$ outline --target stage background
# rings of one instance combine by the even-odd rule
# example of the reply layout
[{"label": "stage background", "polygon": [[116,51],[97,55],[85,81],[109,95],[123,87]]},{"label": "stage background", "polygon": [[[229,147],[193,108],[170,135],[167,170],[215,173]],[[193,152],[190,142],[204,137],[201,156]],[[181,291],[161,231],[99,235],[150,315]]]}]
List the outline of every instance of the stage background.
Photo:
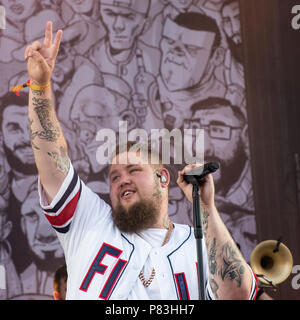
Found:
[{"label": "stage background", "polygon": [[300,67],[299,55],[300,51],[299,43],[300,37],[300,30],[292,29],[292,20],[296,15],[292,13],[292,8],[300,3],[296,1],[257,0],[251,1],[241,0],[241,16],[244,41],[245,65],[250,146],[251,154],[258,241],[280,238],[291,250],[294,260],[293,272],[287,280],[279,286],[280,291],[272,296],[277,299],[300,299],[300,278],[299,274],[300,250],[299,246],[300,240],[299,232],[300,222],[299,175],[299,159],[297,166],[296,154],[300,155],[300,132],[299,128],[300,110],[300,85],[299,81]]},{"label": "stage background", "polygon": [[[128,135],[135,128],[145,129],[150,134],[151,129],[188,129],[205,128],[205,160],[220,160],[221,168],[215,176],[217,206],[226,224],[247,260],[256,244],[264,239],[281,239],[292,251],[296,271],[281,287],[275,298],[286,299],[299,299],[299,289],[292,288],[292,281],[299,284],[297,267],[300,263],[298,246],[299,206],[297,197],[295,153],[300,152],[297,124],[299,89],[297,81],[296,40],[299,35],[291,27],[291,6],[275,0],[251,1],[197,0],[178,1],[156,0],[122,0],[117,2],[110,0],[86,0],[78,4],[71,0],[15,1],[1,0],[6,12],[6,30],[0,30],[0,63],[1,139],[2,145],[0,156],[1,165],[0,263],[6,270],[7,290],[0,290],[1,299],[51,299],[53,272],[64,262],[63,253],[54,232],[47,223],[38,204],[37,189],[37,176],[30,144],[27,122],[27,92],[18,97],[9,93],[10,86],[27,81],[26,64],[23,57],[26,46],[35,40],[42,40],[46,20],[52,20],[56,31],[62,27],[64,34],[52,81],[56,109],[69,145],[70,158],[82,180],[109,203],[107,166],[99,165],[95,154],[101,143],[94,139],[98,130],[108,128],[118,132],[120,119],[128,122]],[[191,208],[176,185],[176,172],[182,165],[168,165],[172,176],[169,213],[174,222],[192,224]],[[127,40],[119,40],[118,35],[126,35]]]}]

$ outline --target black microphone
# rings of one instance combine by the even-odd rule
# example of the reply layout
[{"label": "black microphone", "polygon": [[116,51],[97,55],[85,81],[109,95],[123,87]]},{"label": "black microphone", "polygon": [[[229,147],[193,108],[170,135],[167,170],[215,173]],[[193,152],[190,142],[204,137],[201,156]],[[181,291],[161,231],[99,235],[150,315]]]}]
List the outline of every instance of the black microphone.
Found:
[{"label": "black microphone", "polygon": [[200,184],[204,182],[204,177],[208,174],[212,173],[219,169],[220,166],[218,162],[210,162],[205,164],[202,166],[193,168],[187,172],[189,173],[184,175],[184,179],[187,183],[196,184]]}]

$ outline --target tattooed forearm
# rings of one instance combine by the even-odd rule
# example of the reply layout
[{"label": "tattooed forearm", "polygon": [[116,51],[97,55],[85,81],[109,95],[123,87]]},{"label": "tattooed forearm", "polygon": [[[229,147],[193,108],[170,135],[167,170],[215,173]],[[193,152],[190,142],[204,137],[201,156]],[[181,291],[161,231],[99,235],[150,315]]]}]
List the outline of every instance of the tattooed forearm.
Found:
[{"label": "tattooed forearm", "polygon": [[217,300],[219,297],[217,293],[217,292],[219,288],[219,286],[216,281],[212,278],[210,278],[210,286],[214,295],[214,296]]},{"label": "tattooed forearm", "polygon": [[70,165],[68,157],[66,148],[62,147],[61,146],[59,152],[48,152],[48,155],[54,160],[56,168],[60,171],[64,173],[67,173],[69,170]]},{"label": "tattooed forearm", "polygon": [[32,94],[36,96],[42,96],[46,93],[45,92],[44,90],[35,90],[31,89]]},{"label": "tattooed forearm", "polygon": [[34,143],[34,138],[35,140],[36,136],[38,136],[37,132],[33,132],[32,128],[33,122],[34,121],[29,118],[28,129],[29,131],[31,144],[34,149],[39,150],[41,149]]},{"label": "tattooed forearm", "polygon": [[206,236],[208,227],[208,223],[209,211],[203,206],[202,205],[201,209],[203,213],[202,221],[202,225],[205,238]]},{"label": "tattooed forearm", "polygon": [[223,264],[221,267],[220,271],[220,275],[223,281],[227,279],[232,281],[236,281],[238,286],[239,287],[240,287],[242,282],[245,271],[245,268],[241,260],[237,258],[238,255],[236,250],[228,243],[227,243],[223,246],[222,251]]},{"label": "tattooed forearm", "polygon": [[39,131],[31,132],[31,136],[34,140],[35,137],[39,137],[41,139],[46,140],[50,142],[56,142],[60,135],[60,129],[56,119],[53,119],[53,115],[51,118],[52,109],[51,111],[52,105],[52,101],[49,99],[42,99],[33,97],[32,102],[34,107],[34,111],[36,112],[43,130]]},{"label": "tattooed forearm", "polygon": [[211,274],[214,275],[215,275],[217,270],[216,253],[217,249],[216,248],[216,238],[214,238],[213,241],[212,245],[209,251],[208,257],[209,269]]}]

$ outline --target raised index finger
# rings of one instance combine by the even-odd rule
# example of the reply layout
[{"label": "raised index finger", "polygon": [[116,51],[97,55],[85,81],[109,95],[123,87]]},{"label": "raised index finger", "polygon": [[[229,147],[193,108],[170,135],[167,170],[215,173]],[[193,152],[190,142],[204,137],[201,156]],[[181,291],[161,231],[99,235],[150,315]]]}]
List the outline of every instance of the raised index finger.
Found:
[{"label": "raised index finger", "polygon": [[52,22],[50,21],[48,21],[46,25],[45,35],[44,42],[44,46],[49,48],[52,44]]}]

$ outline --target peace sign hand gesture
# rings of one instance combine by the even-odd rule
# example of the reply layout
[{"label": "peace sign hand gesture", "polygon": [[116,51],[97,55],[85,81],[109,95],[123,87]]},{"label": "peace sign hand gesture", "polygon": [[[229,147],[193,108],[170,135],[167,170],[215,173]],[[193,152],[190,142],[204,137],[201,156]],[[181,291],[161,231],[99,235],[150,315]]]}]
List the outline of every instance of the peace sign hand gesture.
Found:
[{"label": "peace sign hand gesture", "polygon": [[27,61],[27,67],[29,76],[32,83],[39,85],[45,85],[49,83],[51,78],[52,72],[54,68],[55,62],[58,52],[62,36],[63,31],[58,29],[53,43],[52,38],[52,22],[48,21],[46,25],[45,36],[43,44],[38,41],[35,41],[30,45],[26,48],[24,56]]}]

